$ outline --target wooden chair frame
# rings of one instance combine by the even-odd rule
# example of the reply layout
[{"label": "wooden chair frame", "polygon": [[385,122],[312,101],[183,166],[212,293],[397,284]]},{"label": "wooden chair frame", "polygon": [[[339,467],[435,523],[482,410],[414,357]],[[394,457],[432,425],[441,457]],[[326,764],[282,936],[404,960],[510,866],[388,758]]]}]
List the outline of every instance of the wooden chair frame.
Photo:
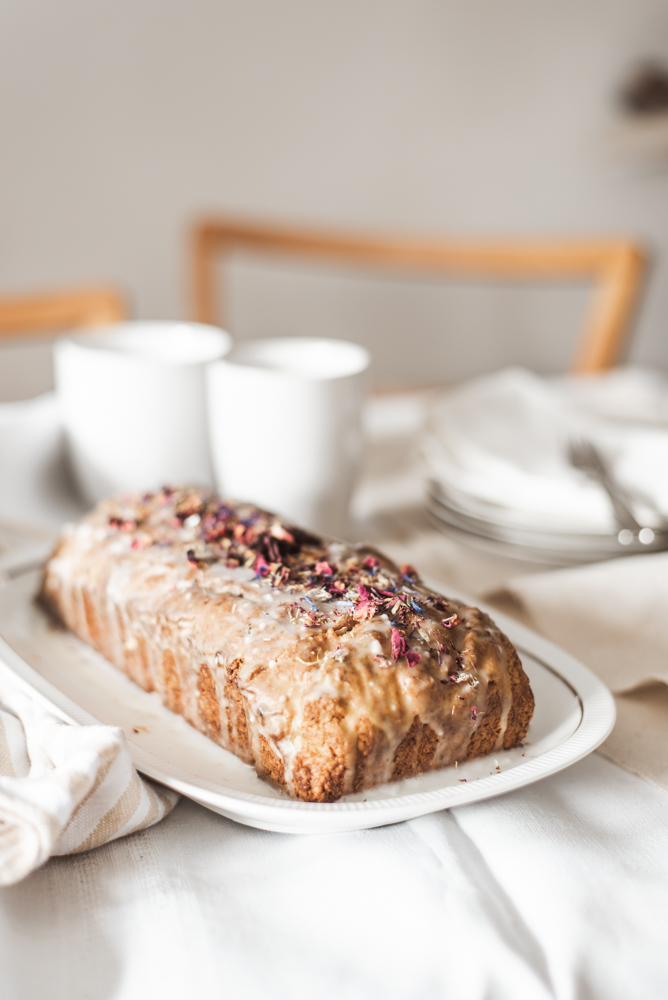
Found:
[{"label": "wooden chair frame", "polygon": [[16,338],[76,328],[89,327],[121,321],[127,318],[126,304],[122,295],[114,289],[102,287],[54,293],[6,298],[0,298],[0,338]]},{"label": "wooden chair frame", "polygon": [[222,321],[216,285],[216,259],[236,251],[298,257],[344,265],[360,265],[388,271],[510,280],[591,280],[596,285],[572,366],[572,372],[589,373],[607,369],[619,361],[630,329],[646,266],[646,253],[640,245],[629,239],[472,242],[366,236],[259,224],[238,219],[214,218],[199,222],[193,229],[191,242],[192,292],[195,319],[210,324]]}]

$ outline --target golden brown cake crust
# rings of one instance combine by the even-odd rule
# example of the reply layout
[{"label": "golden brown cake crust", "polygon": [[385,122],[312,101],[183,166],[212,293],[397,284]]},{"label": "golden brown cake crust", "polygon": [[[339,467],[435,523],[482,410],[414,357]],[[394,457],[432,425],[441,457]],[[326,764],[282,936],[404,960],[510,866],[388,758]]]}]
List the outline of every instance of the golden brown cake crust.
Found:
[{"label": "golden brown cake crust", "polygon": [[108,500],[64,534],[45,570],[41,599],[53,614],[146,690],[156,690],[164,703],[216,742],[255,767],[259,774],[292,796],[306,801],[332,802],[347,794],[517,745],[525,737],[534,706],[530,685],[512,645],[482,611],[445,598],[424,586],[411,566],[398,568],[374,550],[327,541],[296,529],[249,505],[235,505],[190,488]]}]

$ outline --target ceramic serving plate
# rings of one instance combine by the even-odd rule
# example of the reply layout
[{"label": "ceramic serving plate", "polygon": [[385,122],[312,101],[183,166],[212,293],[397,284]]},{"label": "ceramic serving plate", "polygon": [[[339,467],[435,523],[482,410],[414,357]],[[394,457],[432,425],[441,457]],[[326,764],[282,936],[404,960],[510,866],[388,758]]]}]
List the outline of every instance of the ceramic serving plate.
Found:
[{"label": "ceramic serving plate", "polygon": [[254,770],[192,728],[185,720],[166,709],[154,693],[147,694],[71,633],[55,627],[34,601],[41,573],[34,569],[18,573],[0,588],[0,692],[20,688],[40,697],[61,717],[80,723],[100,722],[122,727],[139,771],[224,816],[250,826],[284,833],[332,833],[382,826],[459,805],[479,801],[522,787],[563,769],[592,752],[610,732],[615,718],[614,702],[608,690],[589,670],[557,647],[493,610],[493,616],[519,651],[535,695],[536,711],[523,747],[348,796],[331,805],[294,802],[259,779]]}]

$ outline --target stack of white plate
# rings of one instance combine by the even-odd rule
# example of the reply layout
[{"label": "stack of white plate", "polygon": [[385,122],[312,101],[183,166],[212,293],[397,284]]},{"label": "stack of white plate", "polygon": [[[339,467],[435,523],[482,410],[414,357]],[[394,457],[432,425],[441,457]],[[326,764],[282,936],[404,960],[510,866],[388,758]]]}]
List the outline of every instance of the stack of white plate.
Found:
[{"label": "stack of white plate", "polygon": [[[563,565],[668,549],[668,382],[657,374],[629,368],[594,377],[545,380],[519,369],[511,369],[464,384],[439,396],[432,406],[421,446],[429,474],[427,508],[435,523],[449,533],[492,551]],[[642,532],[621,531],[604,488],[571,466],[568,460],[569,441],[585,438],[595,444],[625,492]]]}]

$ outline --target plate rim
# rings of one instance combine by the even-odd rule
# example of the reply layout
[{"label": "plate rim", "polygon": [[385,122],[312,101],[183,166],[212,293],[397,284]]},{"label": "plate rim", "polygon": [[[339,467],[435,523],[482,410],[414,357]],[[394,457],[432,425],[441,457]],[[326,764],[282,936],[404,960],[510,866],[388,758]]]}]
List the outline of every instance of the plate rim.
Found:
[{"label": "plate rim", "polygon": [[598,560],[665,551],[668,547],[668,531],[658,528],[654,529],[655,537],[652,543],[645,545],[634,539],[630,545],[620,545],[616,531],[600,532],[550,531],[545,528],[527,527],[485,517],[473,511],[468,511],[450,497],[444,484],[433,479],[428,479],[426,493],[426,506],[430,514],[441,523],[467,534],[521,550],[548,553],[554,556],[585,561],[592,557]]},{"label": "plate rim", "polygon": [[[287,819],[354,816],[373,818],[372,825],[377,826],[491,798],[526,786],[569,767],[596,749],[610,733],[615,722],[616,712],[613,695],[592,671],[570,654],[521,623],[485,603],[458,594],[458,599],[469,601],[490,615],[518,649],[527,653],[566,684],[580,702],[581,718],[576,730],[560,744],[507,770],[457,785],[363,801],[340,801],[332,803],[312,803],[289,799],[274,799],[231,788],[225,790],[206,779],[193,776],[139,746],[126,736],[134,764],[142,774],[212,809],[240,822],[276,824],[265,828],[274,829]],[[103,724],[47,680],[15,651],[0,633],[0,668],[4,667],[26,688],[67,722]],[[37,568],[34,559],[21,570],[17,566],[5,586]],[[324,824],[319,829],[289,830],[293,832],[324,832]],[[242,805],[244,815],[237,815]]]}]

